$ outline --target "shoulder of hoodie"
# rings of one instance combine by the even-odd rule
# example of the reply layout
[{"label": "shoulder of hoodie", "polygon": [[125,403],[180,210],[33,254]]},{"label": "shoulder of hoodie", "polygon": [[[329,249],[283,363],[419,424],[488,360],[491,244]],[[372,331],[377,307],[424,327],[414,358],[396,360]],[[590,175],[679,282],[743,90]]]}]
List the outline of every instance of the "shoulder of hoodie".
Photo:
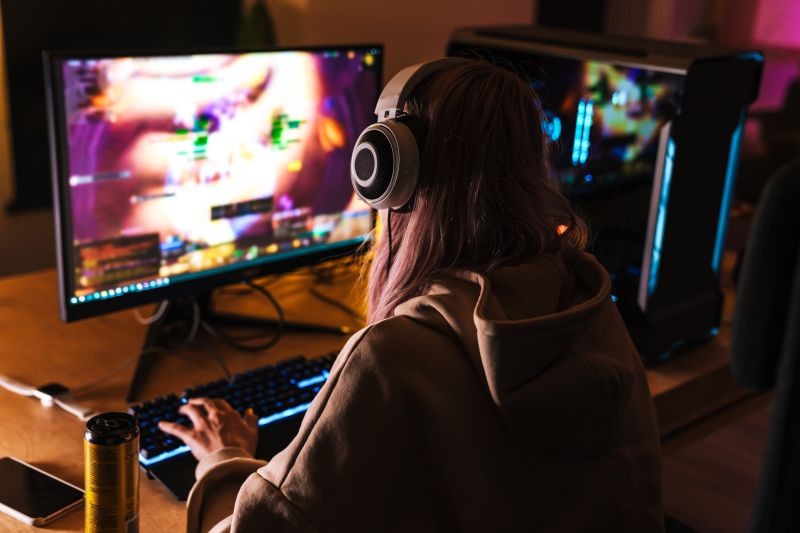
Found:
[{"label": "shoulder of hoodie", "polygon": [[391,373],[394,378],[400,378],[405,372],[418,370],[420,365],[431,359],[430,355],[432,351],[440,355],[449,351],[460,354],[462,348],[455,338],[447,335],[408,316],[398,315],[374,323],[354,334],[342,350],[336,364],[342,367],[342,372],[363,371],[380,374]]},{"label": "shoulder of hoodie", "polygon": [[442,350],[452,350],[454,362],[459,358],[455,356],[461,348],[455,340],[415,320],[402,315],[388,318],[370,325],[355,333],[348,341],[336,359],[327,382],[306,414],[300,432],[291,445],[258,471],[258,475],[281,488],[293,469],[303,449],[308,448],[318,435],[315,429],[323,419],[343,416],[342,408],[355,402],[363,402],[375,406],[389,402],[401,401],[407,404],[409,395],[413,395],[421,374],[425,374],[426,361],[431,360],[429,348],[437,351],[437,360],[442,360]]}]

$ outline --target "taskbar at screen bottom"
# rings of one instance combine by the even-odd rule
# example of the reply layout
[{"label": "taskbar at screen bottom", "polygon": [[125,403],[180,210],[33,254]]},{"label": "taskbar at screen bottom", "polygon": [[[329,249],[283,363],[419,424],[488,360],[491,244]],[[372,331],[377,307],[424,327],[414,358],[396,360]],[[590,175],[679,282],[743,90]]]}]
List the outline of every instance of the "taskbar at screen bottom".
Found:
[{"label": "taskbar at screen bottom", "polygon": [[245,256],[239,261],[211,268],[169,276],[144,277],[125,281],[116,285],[73,293],[68,299],[71,308],[77,308],[87,304],[110,300],[137,294],[144,296],[147,292],[167,288],[178,284],[182,285],[187,282],[202,280],[210,282],[211,278],[252,270],[255,276],[269,274],[263,271],[264,267],[274,264],[282,264],[278,271],[283,271],[304,266],[304,263],[313,263],[336,258],[343,254],[351,253],[370,238],[370,233],[348,240],[308,246],[300,246],[269,255],[251,258]]}]

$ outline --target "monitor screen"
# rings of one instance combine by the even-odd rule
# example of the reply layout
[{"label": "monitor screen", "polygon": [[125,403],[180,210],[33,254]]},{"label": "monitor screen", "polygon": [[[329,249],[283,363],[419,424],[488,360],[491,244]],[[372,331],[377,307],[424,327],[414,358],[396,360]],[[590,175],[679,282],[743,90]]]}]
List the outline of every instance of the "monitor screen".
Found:
[{"label": "monitor screen", "polygon": [[538,66],[530,72],[533,85],[542,100],[545,116],[545,130],[551,139],[559,143],[556,170],[559,178],[573,194],[590,193],[603,188],[641,180],[649,181],[653,177],[661,128],[669,121],[676,117],[679,110],[684,79],[684,75],[654,70],[650,67],[623,66],[605,62],[575,60],[550,56],[530,58]]},{"label": "monitor screen", "polygon": [[54,118],[60,210],[64,303],[69,307],[122,298],[253,267],[314,258],[352,248],[368,238],[372,225],[372,211],[354,195],[350,182],[349,163],[353,142],[364,127],[374,121],[374,106],[380,87],[381,47],[212,54],[59,58],[52,62]]},{"label": "monitor screen", "polygon": [[540,97],[544,114],[543,128],[552,143],[554,171],[564,190],[589,224],[592,238],[589,247],[611,274],[616,294],[634,302],[646,260],[647,237],[653,190],[665,126],[679,114],[686,73],[652,66],[623,65],[607,61],[570,58],[553,55],[526,55],[513,58],[515,66],[522,68]]}]

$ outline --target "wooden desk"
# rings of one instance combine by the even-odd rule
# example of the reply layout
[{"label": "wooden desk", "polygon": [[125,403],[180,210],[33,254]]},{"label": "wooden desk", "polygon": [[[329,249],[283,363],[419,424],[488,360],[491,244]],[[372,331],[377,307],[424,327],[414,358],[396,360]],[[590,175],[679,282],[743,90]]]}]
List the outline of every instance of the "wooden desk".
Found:
[{"label": "wooden desk", "polygon": [[[129,310],[72,324],[61,324],[57,312],[55,271],[37,273],[0,279],[0,373],[33,385],[56,381],[75,387],[98,379],[138,352],[146,328],[136,322]],[[0,456],[16,456],[79,486],[83,485],[83,422],[57,408],[44,408],[35,399],[20,397],[0,388]],[[718,339],[648,371],[651,389],[654,394],[663,434],[673,431],[742,396],[744,391],[735,386],[728,372],[727,333],[723,333]],[[158,372],[153,374],[142,391],[143,399],[180,390],[185,387],[218,378],[221,371],[212,357],[200,349],[182,351],[159,361]],[[301,353],[312,356],[339,349],[346,339],[340,335],[287,333],[276,347],[263,354],[238,353],[217,345],[232,373]],[[341,310],[320,302],[307,292],[308,279],[297,273],[270,287],[286,309],[289,320],[329,323],[357,327],[353,319]],[[140,523],[142,532],[182,531],[185,526],[184,505],[178,502],[158,483],[141,477]],[[124,398],[132,372],[132,367],[85,396],[84,402],[101,410],[126,410]],[[83,531],[83,513],[81,509],[55,521],[48,529],[59,531]],[[352,278],[337,285],[319,287],[325,294],[352,301]],[[255,309],[261,306],[256,300],[229,295],[223,298],[229,307]],[[0,531],[25,529],[25,525],[0,513]]]},{"label": "wooden desk", "polygon": [[682,352],[676,357],[657,366],[647,369],[648,380],[658,416],[660,433],[663,438],[727,406],[752,394],[737,383],[730,370],[729,342],[730,331],[728,327],[724,327],[716,338],[705,344]]}]

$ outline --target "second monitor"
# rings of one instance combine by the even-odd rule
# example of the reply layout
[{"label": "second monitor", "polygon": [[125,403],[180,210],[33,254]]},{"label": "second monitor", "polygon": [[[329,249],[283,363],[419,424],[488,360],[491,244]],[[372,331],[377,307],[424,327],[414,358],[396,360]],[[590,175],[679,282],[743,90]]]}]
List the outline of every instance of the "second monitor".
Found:
[{"label": "second monitor", "polygon": [[719,331],[722,302],[720,279],[727,223],[745,114],[758,92],[762,58],[756,51],[720,50],[714,47],[521,26],[456,29],[448,45],[448,55],[484,56],[523,72],[539,94],[545,118],[543,125],[556,155],[554,173],[591,228],[590,249],[611,274],[615,300],[638,349],[647,361],[659,361],[683,347],[712,337]]}]

